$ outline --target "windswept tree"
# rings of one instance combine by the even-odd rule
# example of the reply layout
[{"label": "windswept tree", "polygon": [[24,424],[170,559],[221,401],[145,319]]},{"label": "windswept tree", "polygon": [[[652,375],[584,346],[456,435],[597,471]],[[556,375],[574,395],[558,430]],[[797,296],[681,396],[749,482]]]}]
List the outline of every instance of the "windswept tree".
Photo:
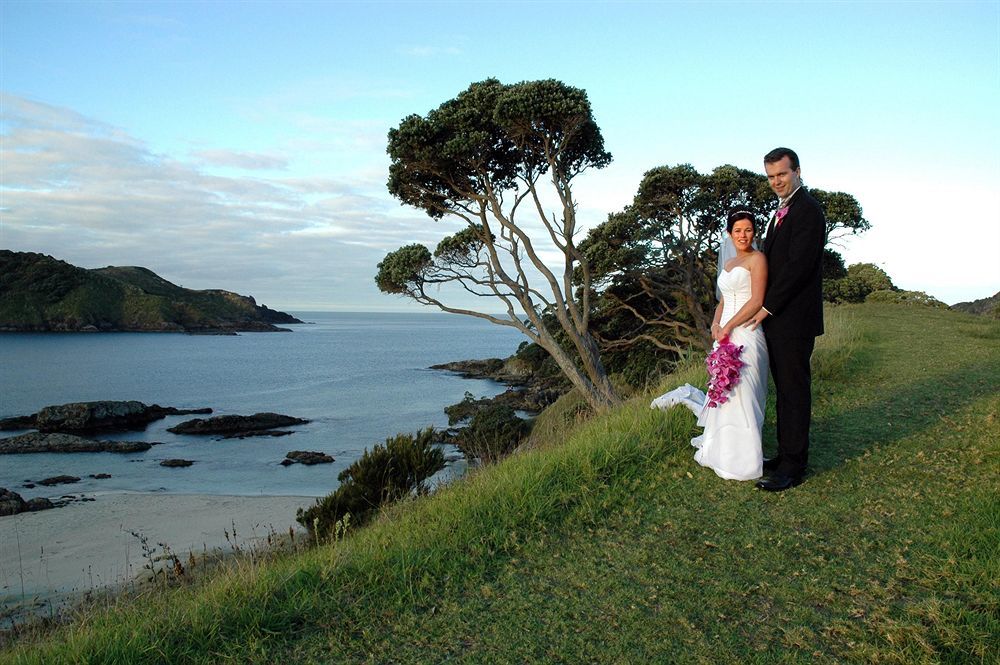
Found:
[{"label": "windswept tree", "polygon": [[827,245],[840,245],[842,240],[848,235],[856,235],[869,230],[871,225],[863,216],[862,208],[855,197],[844,192],[829,192],[822,190],[809,188],[810,192],[823,209],[826,220],[825,238]]},{"label": "windswept tree", "polygon": [[[585,92],[551,79],[507,85],[492,78],[475,84],[425,116],[411,115],[389,132],[388,152],[391,158],[388,190],[403,203],[422,209],[434,220],[448,216],[464,220],[464,229],[440,241],[433,253],[421,244],[407,245],[391,253],[379,264],[376,283],[383,292],[399,294],[448,312],[473,316],[517,329],[548,352],[566,376],[596,410],[618,402],[601,360],[598,344],[590,332],[590,266],[577,244],[576,202],[570,187],[574,178],[589,168],[602,168],[611,161]],[[448,288],[484,299],[483,307],[474,309],[446,303]],[[553,251],[558,258],[556,267],[542,259]],[[550,331],[542,317],[555,319],[559,328]],[[499,303],[507,315],[487,314]],[[575,273],[581,287],[579,301],[575,296]]]},{"label": "windswept tree", "polygon": [[629,350],[641,345],[652,345],[677,357],[691,347],[706,347],[711,345],[710,328],[714,305],[715,263],[720,235],[728,210],[738,206],[762,216],[768,204],[767,182],[760,175],[730,165],[720,166],[708,175],[701,174],[689,164],[657,167],[645,173],[632,203],[623,211],[611,214],[606,222],[592,229],[581,246],[591,261],[594,286],[601,291],[596,295],[601,345],[608,350]]},{"label": "windswept tree", "polygon": [[[870,223],[863,217],[862,208],[854,196],[843,192],[829,192],[817,189],[809,189],[811,193],[823,209],[826,221],[825,237],[826,243],[823,256],[823,277],[825,285],[847,276],[847,272],[843,258],[834,247],[839,247],[847,236],[860,234],[870,229]],[[824,286],[824,298],[835,299],[832,295],[827,294]]]}]

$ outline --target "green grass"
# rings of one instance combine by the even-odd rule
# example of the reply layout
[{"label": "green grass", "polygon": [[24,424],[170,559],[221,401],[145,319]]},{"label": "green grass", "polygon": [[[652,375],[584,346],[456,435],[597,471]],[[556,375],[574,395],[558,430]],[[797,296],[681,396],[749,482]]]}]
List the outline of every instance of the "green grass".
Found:
[{"label": "green grass", "polygon": [[[569,396],[541,418],[537,432],[549,433],[524,453],[470,476],[439,493],[389,510],[374,524],[343,540],[261,565],[241,564],[197,587],[180,589],[84,616],[73,624],[0,653],[2,662],[441,662],[944,663],[996,662],[1000,629],[1000,462],[1000,323],[943,310],[864,305],[838,308],[828,316],[828,333],[817,348],[812,474],[803,486],[782,494],[757,493],[750,483],[725,482],[691,460],[694,418],[687,410],[651,411],[646,394],[607,414],[584,420]],[[656,388],[701,380],[700,368],[690,367]]]}]

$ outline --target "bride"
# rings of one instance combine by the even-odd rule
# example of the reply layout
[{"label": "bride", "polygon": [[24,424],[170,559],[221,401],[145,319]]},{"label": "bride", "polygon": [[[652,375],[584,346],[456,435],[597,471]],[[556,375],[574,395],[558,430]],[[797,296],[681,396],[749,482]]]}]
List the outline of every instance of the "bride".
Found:
[{"label": "bride", "polygon": [[746,324],[762,305],[767,278],[767,263],[763,253],[754,249],[754,215],[746,210],[737,210],[729,215],[727,222],[727,235],[720,250],[718,285],[720,300],[715,312],[712,328],[712,337],[717,343],[726,338],[737,346],[742,346],[740,378],[724,403],[711,408],[705,395],[691,386],[685,386],[654,400],[652,407],[665,408],[683,402],[698,415],[698,425],[704,428],[704,433],[692,440],[696,462],[713,469],[721,478],[740,480],[756,479],[761,476],[763,462],[761,432],[767,393],[768,360],[766,343],[762,329]]}]

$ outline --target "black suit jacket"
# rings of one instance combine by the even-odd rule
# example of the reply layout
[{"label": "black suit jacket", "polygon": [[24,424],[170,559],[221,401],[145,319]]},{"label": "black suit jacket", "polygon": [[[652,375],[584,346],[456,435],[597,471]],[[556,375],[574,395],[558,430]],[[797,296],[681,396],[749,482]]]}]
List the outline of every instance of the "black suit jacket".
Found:
[{"label": "black suit jacket", "polygon": [[802,187],[794,195],[780,227],[775,228],[772,220],[763,244],[763,251],[768,260],[768,280],[763,306],[771,314],[763,322],[765,334],[770,338],[814,337],[823,334],[822,267],[822,256],[825,243],[825,220],[818,202]]}]

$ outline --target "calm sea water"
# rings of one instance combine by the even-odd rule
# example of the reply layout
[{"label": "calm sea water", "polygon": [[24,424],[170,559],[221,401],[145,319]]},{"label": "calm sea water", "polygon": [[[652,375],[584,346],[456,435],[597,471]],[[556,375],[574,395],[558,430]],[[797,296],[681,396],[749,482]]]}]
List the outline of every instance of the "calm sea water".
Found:
[{"label": "calm sea water", "polygon": [[[503,357],[513,353],[523,338],[514,330],[467,317],[437,313],[300,313],[295,315],[311,324],[289,326],[293,333],[249,333],[236,336],[194,336],[179,334],[10,334],[0,336],[0,417],[33,413],[47,405],[96,400],[133,400],[183,408],[212,407],[215,415],[271,411],[312,420],[289,436],[226,440],[169,434],[165,429],[193,416],[175,416],[153,423],[145,430],[102,437],[162,442],[142,454],[103,453],[0,455],[0,484],[26,497],[125,491],[249,495],[325,495],[337,486],[336,475],[367,448],[397,433],[448,425],[442,408],[461,400],[466,390],[478,396],[497,395],[504,387],[488,381],[462,379],[450,373],[428,369],[429,365],[472,358]],[[336,459],[335,464],[279,466],[286,452],[293,450],[325,451]],[[63,474],[81,477],[80,483],[25,490],[23,483]],[[190,459],[196,463],[188,468],[161,468],[159,461],[171,458]],[[111,479],[95,480],[88,475],[109,472]]]}]

